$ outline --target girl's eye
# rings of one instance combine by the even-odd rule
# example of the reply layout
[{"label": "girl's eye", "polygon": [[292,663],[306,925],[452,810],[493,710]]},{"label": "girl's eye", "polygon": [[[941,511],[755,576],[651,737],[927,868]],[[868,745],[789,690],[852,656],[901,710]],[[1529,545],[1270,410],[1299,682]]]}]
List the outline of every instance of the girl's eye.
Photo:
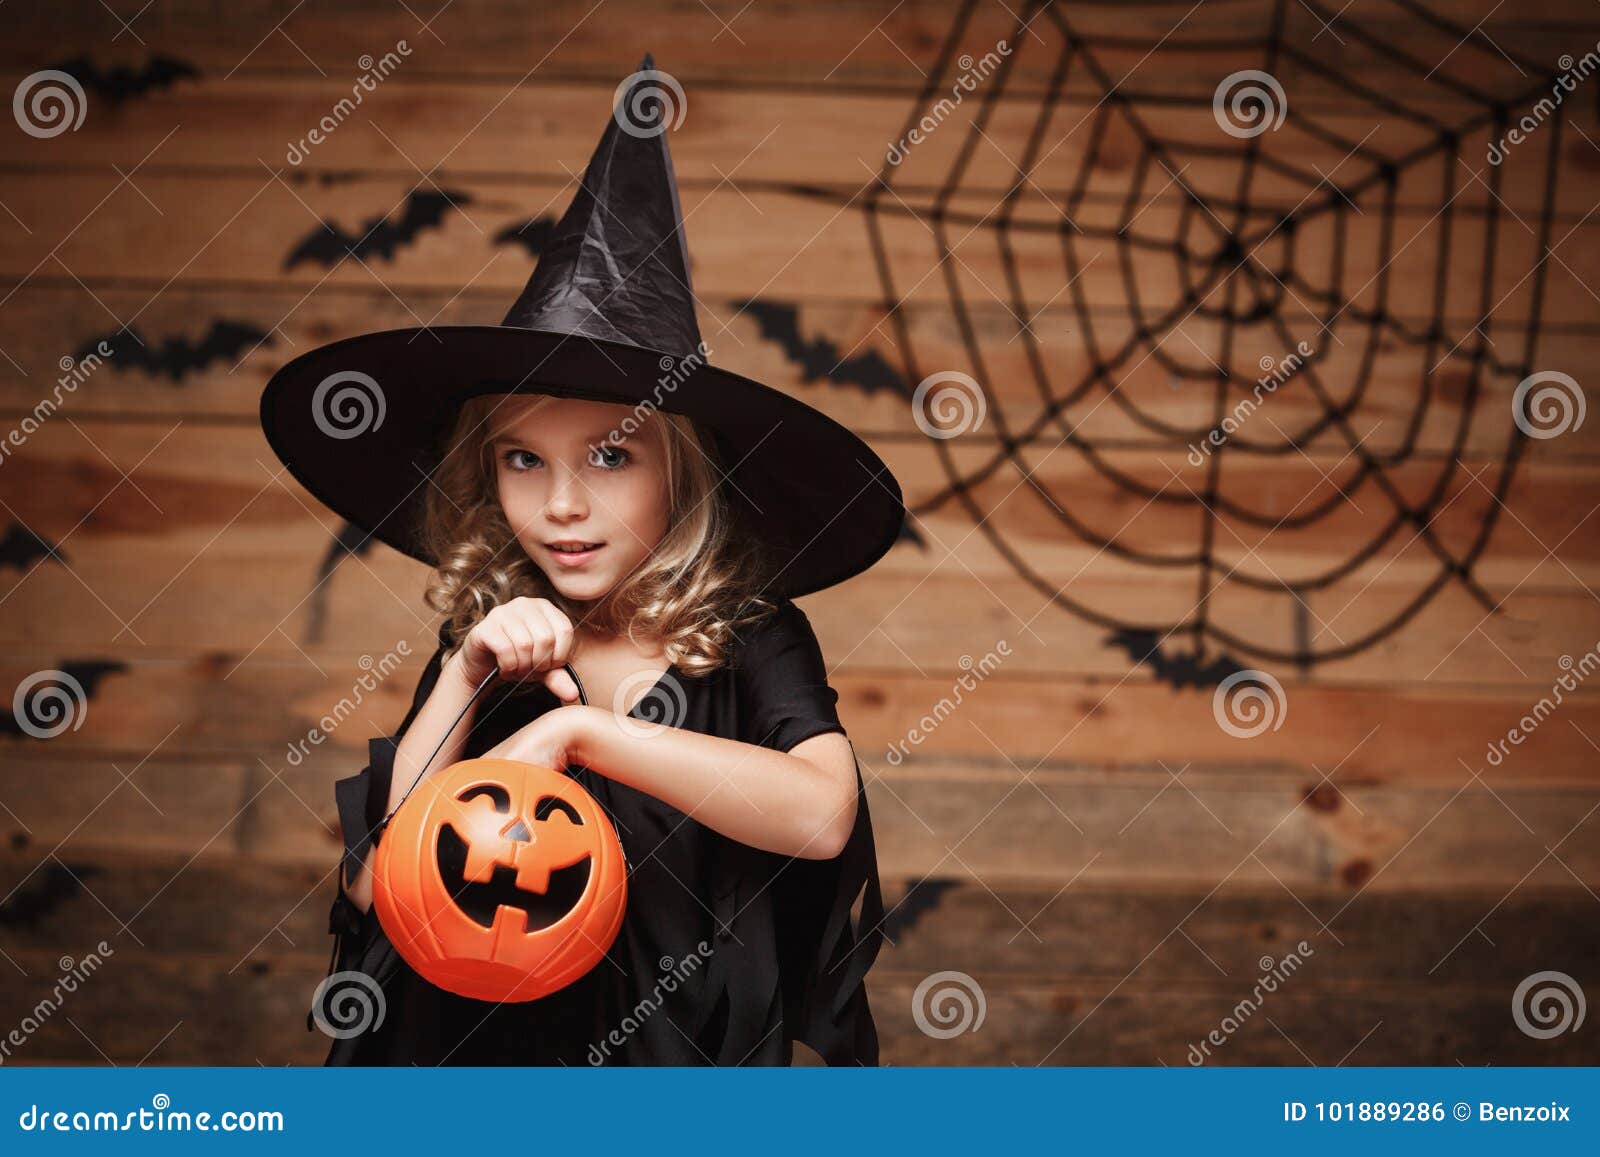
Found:
[{"label": "girl's eye", "polygon": [[592,447],[589,459],[591,464],[605,470],[615,470],[620,469],[627,465],[630,457],[627,451],[613,444],[605,443]]},{"label": "girl's eye", "polygon": [[[537,455],[525,450],[513,449],[503,454],[503,459],[512,470],[523,470],[530,469],[539,462]],[[520,464],[522,456],[533,461],[527,464]]]}]

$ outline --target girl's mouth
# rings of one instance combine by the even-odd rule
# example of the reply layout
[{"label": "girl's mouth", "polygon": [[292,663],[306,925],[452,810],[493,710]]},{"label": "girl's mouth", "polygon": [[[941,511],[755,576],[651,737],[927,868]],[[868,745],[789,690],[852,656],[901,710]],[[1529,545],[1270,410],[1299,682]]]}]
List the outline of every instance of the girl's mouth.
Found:
[{"label": "girl's mouth", "polygon": [[555,543],[547,543],[546,547],[557,562],[564,566],[571,567],[580,566],[594,558],[604,546],[604,542],[592,543],[569,540]]}]

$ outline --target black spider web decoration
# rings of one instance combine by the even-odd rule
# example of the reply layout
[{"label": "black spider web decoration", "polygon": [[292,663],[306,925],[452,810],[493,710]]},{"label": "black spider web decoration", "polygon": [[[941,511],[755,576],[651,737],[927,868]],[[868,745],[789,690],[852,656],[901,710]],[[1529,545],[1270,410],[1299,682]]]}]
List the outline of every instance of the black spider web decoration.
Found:
[{"label": "black spider web decoration", "polygon": [[[1191,4],[1174,8],[1175,30],[1149,49],[1153,70],[1163,52],[1255,55],[1259,71],[1318,78],[1347,92],[1350,105],[1426,135],[1422,145],[1386,152],[1381,140],[1352,139],[1303,106],[1291,104],[1290,127],[1346,156],[1336,181],[1275,154],[1276,133],[1184,143],[1163,136],[1160,110],[1120,89],[1101,53],[1131,47],[1124,37],[1082,33],[1059,5],[1034,0],[1015,14],[1010,53],[984,82],[969,123],[938,130],[966,136],[934,193],[896,190],[897,168],[886,162],[861,205],[888,316],[912,383],[934,369],[919,354],[884,234],[886,218],[915,216],[933,233],[951,317],[993,420],[991,448],[976,469],[958,464],[951,442],[932,440],[949,484],[911,509],[915,517],[958,503],[1017,574],[1061,608],[1114,632],[1107,641],[1181,682],[1213,683],[1237,667],[1230,655],[1301,669],[1356,654],[1391,636],[1422,610],[1446,584],[1459,583],[1489,614],[1496,602],[1475,577],[1528,435],[1514,422],[1491,483],[1456,479],[1489,374],[1526,378],[1533,370],[1556,202],[1562,119],[1559,106],[1516,162],[1541,174],[1538,213],[1516,214],[1500,200],[1506,166],[1473,165],[1463,152],[1472,133],[1492,130],[1496,137],[1551,84],[1548,68],[1510,60],[1499,47],[1407,0],[1392,0],[1389,15],[1458,42],[1475,72],[1505,80],[1500,95],[1420,58],[1344,13],[1304,0],[1246,6],[1268,16],[1265,33],[1246,38],[1182,26]],[[1260,422],[1236,432],[1207,459],[1201,486],[1156,486],[1125,471],[1067,413],[1088,402],[1118,407],[1129,421],[1171,446],[1194,445],[1220,426],[1248,383],[1223,369],[1244,349],[1296,347],[1289,311],[1313,311],[1321,346],[1355,343],[1359,367],[1334,380],[1313,356],[1285,386],[1314,399],[1316,417],[1291,430]],[[1064,383],[1025,320],[1019,333],[1040,408],[1015,424],[994,396],[970,300],[951,258],[951,235],[985,235],[999,253],[1012,315],[1032,319],[1043,303],[1029,298],[1013,238],[1026,231],[1060,238],[1062,289],[1086,349],[1087,373]],[[1120,619],[1070,593],[1020,555],[979,500],[979,485],[1004,475],[1002,488],[1027,486],[1065,534],[1138,567],[1191,570],[1196,578],[1192,612],[1170,621]],[[1059,447],[1079,454],[1098,475],[1139,502],[1193,508],[1200,528],[1198,544],[1171,553],[1146,550],[1092,527],[1035,475],[1030,451]],[[1266,534],[1314,528],[1364,487],[1383,499],[1367,508],[1366,540],[1321,572],[1284,577],[1244,559],[1230,567],[1217,558],[1219,517]],[[1020,58],[1054,52],[1046,91],[1009,99],[1038,103],[1011,188],[986,219],[954,204]],[[1357,637],[1327,641],[1313,635],[1309,598],[1349,579],[1387,548],[1410,549],[1413,543],[1431,553],[1432,575]],[[1279,516],[1223,492],[1220,482],[1233,456],[1296,456],[1319,439],[1330,440],[1352,466],[1330,495]],[[1427,163],[1440,167],[1437,259],[1430,302],[1407,301],[1408,322],[1392,308],[1401,179]],[[1386,418],[1404,426],[1404,438],[1388,451],[1366,446],[1353,420],[1368,397],[1378,350],[1415,350],[1419,366],[1409,411]],[[1379,91],[1328,63],[1329,52],[1286,30],[1296,5],[1390,72],[1438,95],[1431,104]],[[1211,422],[1190,428],[1164,420],[1119,386],[1125,373],[1150,358],[1186,389],[1209,390]],[[1431,483],[1419,498],[1402,492],[1393,471],[1413,458],[1446,365],[1459,384],[1459,412]],[[1115,123],[1139,143],[1115,225],[1077,224],[1106,136]],[[1080,281],[1090,243],[1115,251],[1133,327],[1118,343],[1104,340]],[[1522,320],[1496,319],[1496,251],[1506,228],[1536,230],[1539,259],[1518,283],[1529,304]],[[1048,182],[1040,168],[1053,142],[1064,136],[1063,95],[1072,79],[1102,94],[1072,133],[1085,143],[1073,180]],[[1293,646],[1263,640],[1212,611],[1225,583],[1257,593],[1263,616],[1289,613]],[[904,126],[906,134],[950,87],[976,1],[962,6]],[[1465,549],[1446,543],[1435,524],[1454,482],[1493,492]],[[1359,287],[1345,283],[1345,243],[1357,214],[1378,222],[1381,271]],[[1483,252],[1469,320],[1449,319],[1453,256],[1481,235]],[[1133,261],[1140,252],[1167,255],[1182,292],[1171,305],[1149,305]],[[1221,336],[1215,359],[1184,357],[1165,341],[1188,319],[1210,323]],[[1197,157],[1236,165],[1234,186],[1204,192],[1174,176]],[[1163,233],[1141,224],[1139,214],[1164,181],[1182,197],[1175,227]],[[1296,242],[1313,222],[1332,236],[1333,267],[1319,274],[1297,258]],[[1256,193],[1262,175],[1303,188],[1291,209]],[[1028,218],[1018,208],[1047,200],[1060,220]],[[1476,179],[1483,204],[1458,207],[1457,199]],[[1458,214],[1473,219],[1473,239],[1461,242]],[[1210,93],[1175,102],[1191,108],[1212,105]],[[1039,29],[1050,29],[1060,44],[1040,43]],[[1148,13],[1161,4],[1114,6]]]}]

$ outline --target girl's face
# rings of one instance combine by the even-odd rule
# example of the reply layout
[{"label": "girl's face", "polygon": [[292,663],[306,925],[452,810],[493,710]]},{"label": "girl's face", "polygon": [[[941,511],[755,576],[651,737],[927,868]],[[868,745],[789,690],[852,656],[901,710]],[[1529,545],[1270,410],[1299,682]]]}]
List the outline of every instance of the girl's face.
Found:
[{"label": "girl's face", "polygon": [[492,443],[499,499],[510,526],[522,547],[564,597],[585,601],[600,599],[647,557],[668,530],[670,516],[669,479],[663,441],[651,424],[655,414],[623,424],[634,412],[631,406],[549,396],[530,406],[523,398],[511,398],[504,405],[523,409]]}]

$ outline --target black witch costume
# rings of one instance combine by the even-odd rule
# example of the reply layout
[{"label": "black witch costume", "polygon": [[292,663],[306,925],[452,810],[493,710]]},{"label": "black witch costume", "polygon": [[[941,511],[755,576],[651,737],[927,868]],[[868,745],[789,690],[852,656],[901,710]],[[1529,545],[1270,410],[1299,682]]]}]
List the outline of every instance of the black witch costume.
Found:
[{"label": "black witch costume", "polygon": [[[373,906],[363,915],[339,889],[329,924],[338,937],[330,975],[355,971],[382,985],[385,1019],[375,1030],[334,1040],[329,1064],[789,1064],[798,1038],[832,1064],[877,1064],[877,1036],[863,980],[881,941],[882,904],[869,813],[858,773],[857,823],[842,855],[830,860],[789,859],[727,838],[654,797],[581,767],[567,769],[612,819],[629,865],[629,901],[621,929],[606,958],[573,985],[533,1002],[497,1004],[460,997],[431,985],[406,966],[384,934]],[[841,731],[820,651],[802,611],[788,603],[744,633],[730,666],[696,679],[671,669],[633,711],[643,718],[665,711],[683,728],[785,751],[812,735]],[[447,637],[421,677],[411,710],[396,736],[370,740],[370,767],[335,784],[349,875],[368,856],[387,803],[396,746],[435,684]],[[518,692],[504,685],[484,701],[461,758],[477,757],[559,702],[542,686]],[[850,916],[858,893],[861,899],[858,935]]]},{"label": "black witch costume", "polygon": [[[689,415],[710,441],[736,521],[759,536],[775,577],[765,592],[778,610],[738,629],[729,664],[705,676],[670,669],[630,713],[665,711],[674,726],[783,751],[817,734],[843,731],[816,636],[792,598],[831,586],[867,569],[896,542],[905,516],[900,487],[880,458],[850,431],[796,398],[708,364],[694,311],[686,241],[665,130],[641,122],[662,78],[648,56],[633,77],[525,290],[500,326],[425,327],[362,335],[309,351],[278,370],[263,392],[260,420],[272,448],[306,490],[365,533],[433,566],[418,534],[424,494],[459,404],[477,394],[540,393],[648,407]],[[345,1036],[336,1017],[315,1016],[334,1037],[328,1064],[788,1064],[798,1039],[833,1064],[878,1064],[878,1040],[863,980],[881,945],[883,910],[867,799],[858,764],[856,824],[842,854],[826,861],[783,857],[725,837],[654,797],[581,767],[565,768],[606,809],[624,849],[629,904],[607,957],[575,983],[535,1001],[496,1004],[462,997],[428,983],[397,954],[373,909],[360,913],[340,886],[329,917],[335,939],[330,977],[349,972],[381,991],[382,1021]],[[369,767],[335,784],[348,879],[382,838],[395,750],[438,679],[449,635],[441,628],[438,648],[420,677],[410,710],[396,735],[369,741]],[[477,757],[560,703],[544,686],[498,685],[481,698],[460,759]]]}]

